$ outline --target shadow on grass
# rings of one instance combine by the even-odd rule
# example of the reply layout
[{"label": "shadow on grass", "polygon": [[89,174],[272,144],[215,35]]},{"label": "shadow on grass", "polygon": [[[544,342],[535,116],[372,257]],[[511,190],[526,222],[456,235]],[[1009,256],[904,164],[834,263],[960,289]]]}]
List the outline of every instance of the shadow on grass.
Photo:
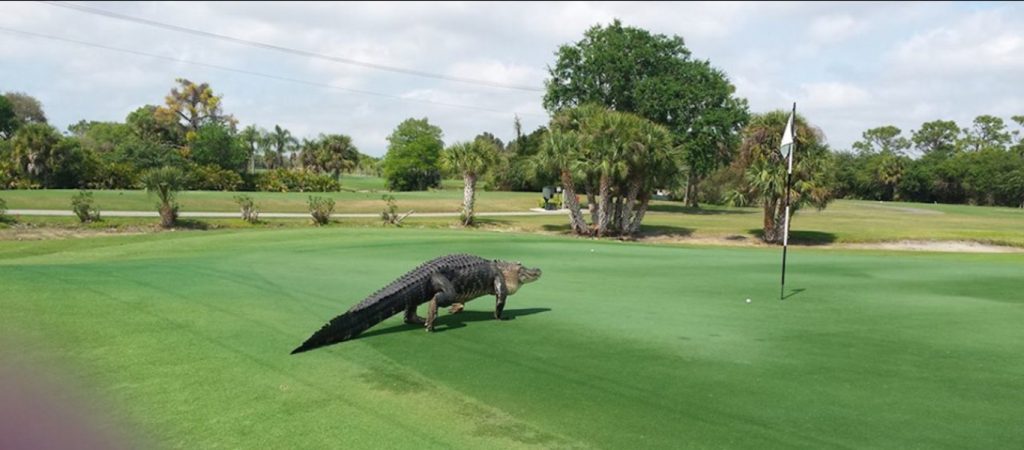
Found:
[{"label": "shadow on grass", "polygon": [[807,290],[804,288],[798,288],[796,289],[792,289],[789,294],[784,295],[782,298],[784,300],[799,294]]},{"label": "shadow on grass", "polygon": [[194,219],[177,219],[174,224],[174,228],[178,229],[195,230],[208,230],[212,228],[217,228],[212,226],[206,222]]},{"label": "shadow on grass", "polygon": [[742,214],[752,214],[752,211],[732,210],[708,209],[696,208],[687,206],[680,204],[652,204],[648,206],[648,211],[661,212],[680,213],[698,215],[719,215]]},{"label": "shadow on grass", "polygon": [[642,225],[637,237],[688,237],[692,235],[695,230],[691,228],[667,225]]},{"label": "shadow on grass", "polygon": [[[439,316],[435,322],[435,332],[443,332],[454,329],[465,327],[467,323],[474,322],[495,320],[492,311],[469,311],[465,310],[457,314],[450,314],[440,315],[443,313],[439,309]],[[360,335],[357,339],[406,331],[415,330],[423,330],[423,325],[401,324],[393,327],[370,331]],[[506,309],[503,313],[503,320],[514,320],[518,317],[531,315],[551,311],[551,308],[525,308],[523,309]]]},{"label": "shadow on grass", "polygon": [[[642,225],[641,230],[634,236],[624,238],[628,239],[658,237],[673,237],[677,238],[688,237],[694,233],[695,229],[684,227],[668,225]],[[571,230],[569,224],[544,224],[541,228],[545,231],[566,234],[570,234]],[[608,238],[620,238],[618,235],[612,234],[605,237]]]},{"label": "shadow on grass", "polygon": [[[473,219],[473,224],[469,228],[477,227],[479,228],[491,226],[495,226],[508,227],[514,225],[511,220],[492,217],[485,217],[475,216]],[[460,224],[461,220],[458,218],[454,218],[453,223]]]},{"label": "shadow on grass", "polygon": [[[811,246],[818,245],[827,245],[833,243],[837,240],[837,236],[832,233],[816,231],[810,231],[806,230],[796,231],[791,230],[789,242],[794,244]],[[763,237],[763,229],[751,229],[747,232],[759,239]]]}]

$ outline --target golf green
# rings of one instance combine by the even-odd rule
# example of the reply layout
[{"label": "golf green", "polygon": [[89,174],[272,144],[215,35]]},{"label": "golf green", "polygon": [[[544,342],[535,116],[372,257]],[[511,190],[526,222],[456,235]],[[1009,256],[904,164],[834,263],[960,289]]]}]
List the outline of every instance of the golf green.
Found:
[{"label": "golf green", "polygon": [[[338,448],[1023,448],[1021,414],[1024,410],[1024,255],[852,252],[791,248],[785,301],[779,301],[779,250],[769,249],[675,247],[504,233],[445,230],[328,228],[169,233],[31,242],[0,242],[0,356],[6,365],[65,387],[97,423],[147,447]],[[508,321],[491,321],[492,298],[477,299],[458,315],[443,313],[434,335],[392,317],[355,340],[293,356],[287,353],[328,320],[424,260],[455,251],[517,261],[543,269],[543,277],[508,299]]]}]

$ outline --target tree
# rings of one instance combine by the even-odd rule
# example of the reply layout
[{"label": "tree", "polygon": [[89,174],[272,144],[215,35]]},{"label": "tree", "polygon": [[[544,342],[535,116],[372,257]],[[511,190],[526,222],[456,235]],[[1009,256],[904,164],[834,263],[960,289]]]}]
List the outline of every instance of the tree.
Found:
[{"label": "tree", "polygon": [[[735,90],[723,72],[711,66],[708,61],[693,60],[681,37],[676,36],[654,35],[645,30],[624,26],[617,20],[606,27],[595,26],[589,29],[582,40],[573,45],[564,45],[558,48],[556,65],[549,70],[551,77],[546,83],[545,107],[552,112],[589,103],[596,103],[617,111],[634,113],[667,127],[673,134],[674,145],[683,148],[689,174],[687,193],[695,192],[697,184],[713,170],[730,161],[739,139],[739,132],[749,116],[746,100],[733,97]],[[688,201],[696,206],[696,196],[688,196]]]},{"label": "tree", "polygon": [[580,235],[586,235],[590,233],[583,218],[577,198],[575,179],[579,178],[580,164],[577,157],[581,142],[578,132],[571,130],[552,129],[545,137],[540,151],[536,157],[538,164],[558,173],[563,189],[563,203],[570,213],[570,227],[573,233]]},{"label": "tree", "polygon": [[19,92],[8,92],[3,95],[10,103],[17,119],[20,124],[33,124],[31,123],[43,124],[47,123],[47,119],[43,111],[42,104],[35,98],[25,93]]},{"label": "tree", "polygon": [[989,115],[981,115],[974,119],[972,128],[963,130],[964,135],[962,143],[966,150],[971,151],[979,151],[985,149],[996,148],[1000,149],[1004,148],[1011,143],[1011,134],[1007,131],[1005,122],[1001,118]]},{"label": "tree", "polygon": [[267,135],[268,145],[268,150],[264,155],[264,161],[267,168],[272,169],[284,167],[287,160],[287,155],[293,151],[299,143],[292,135],[289,130],[283,128],[279,125],[275,125],[274,130]]},{"label": "tree", "polygon": [[169,149],[186,145],[185,136],[181,129],[176,117],[160,113],[161,108],[153,105],[145,105],[130,113],[126,118],[126,123],[132,131],[139,139],[156,147]]},{"label": "tree", "polygon": [[441,151],[444,147],[441,129],[429,123],[427,119],[410,119],[400,123],[388,138],[389,144],[387,152],[382,163],[384,176],[387,180],[389,189],[402,191],[419,190],[440,186],[439,160]]},{"label": "tree", "polygon": [[179,86],[172,89],[170,93],[165,97],[165,106],[157,109],[157,114],[163,120],[173,120],[179,124],[185,132],[187,141],[205,125],[212,123],[227,126],[233,130],[237,121],[230,115],[225,115],[222,110],[221,105],[222,96],[216,95],[208,83],[197,84],[187,79],[179,78],[175,80]]},{"label": "tree", "polygon": [[442,165],[448,170],[461,174],[464,181],[464,202],[462,214],[462,222],[464,226],[472,226],[474,219],[474,213],[475,191],[478,178],[493,166],[497,159],[499,150],[493,139],[482,136],[468,142],[459,142],[444,150],[441,156]]},{"label": "tree", "polygon": [[910,147],[910,141],[901,136],[901,130],[897,127],[890,125],[870,129],[862,133],[862,140],[854,143],[853,148],[863,154],[884,153],[901,154]]},{"label": "tree", "polygon": [[305,141],[302,147],[301,159],[304,167],[319,172],[330,173],[336,180],[342,172],[351,172],[359,165],[359,153],[349,136],[338,134],[325,135],[321,134],[315,141]]},{"label": "tree", "polygon": [[237,172],[241,170],[246,163],[247,151],[242,142],[236,138],[227,126],[216,123],[207,123],[198,130],[191,145],[191,160],[200,165],[214,165],[223,169]]},{"label": "tree", "polygon": [[[762,240],[771,243],[782,243],[785,209],[787,163],[780,151],[782,135],[788,121],[789,112],[779,110],[763,114],[755,114],[744,130],[740,153],[732,165],[744,174],[743,183],[731,196],[733,205],[758,204],[763,210]],[[803,117],[798,115],[795,120],[795,149],[790,197],[790,216],[805,205],[812,205],[819,209],[825,208],[832,198],[831,159],[821,131],[809,124]]]},{"label": "tree", "polygon": [[258,128],[256,125],[249,125],[242,130],[238,136],[245,148],[247,157],[247,164],[246,171],[251,174],[255,171],[255,165],[256,156],[264,147],[266,131]]},{"label": "tree", "polygon": [[[552,119],[551,133],[559,133],[557,138],[548,140],[538,157],[538,164],[559,172],[565,192],[565,201],[571,212],[571,225],[576,233],[601,236],[617,233],[624,236],[632,235],[638,231],[654,189],[666,186],[677,176],[679,156],[675,151],[669,131],[664,127],[634,114],[612,111],[598,105],[591,104],[562,111]],[[597,192],[597,207],[592,209],[592,230],[586,230],[575,199],[576,185],[581,182]]]},{"label": "tree", "polygon": [[488,186],[492,186],[496,189],[507,191],[521,191],[538,192],[545,186],[553,185],[559,183],[557,174],[544,171],[537,171],[536,165],[532,163],[533,156],[537,155],[546,139],[548,130],[544,125],[528,134],[522,135],[502,147],[500,140],[495,141],[500,150],[495,170],[489,171]]},{"label": "tree", "polygon": [[162,167],[156,169],[152,169],[143,174],[142,181],[147,190],[151,194],[155,193],[160,201],[157,206],[161,219],[161,225],[165,228],[173,227],[177,219],[179,206],[175,201],[176,193],[184,187],[187,181],[186,174],[176,167]]},{"label": "tree", "polygon": [[34,123],[21,127],[14,135],[12,139],[12,158],[19,175],[38,184],[43,187],[54,187],[54,177],[61,168],[65,155],[58,145],[61,141],[61,137],[57,130],[46,124]]},{"label": "tree", "polygon": [[4,96],[0,96],[0,139],[9,139],[20,126],[21,124],[16,114],[12,103]]},{"label": "tree", "polygon": [[929,122],[923,123],[920,129],[912,132],[911,140],[915,148],[924,155],[933,154],[939,154],[949,156],[956,152],[956,146],[957,140],[960,130],[957,124],[953,121],[936,120]]}]

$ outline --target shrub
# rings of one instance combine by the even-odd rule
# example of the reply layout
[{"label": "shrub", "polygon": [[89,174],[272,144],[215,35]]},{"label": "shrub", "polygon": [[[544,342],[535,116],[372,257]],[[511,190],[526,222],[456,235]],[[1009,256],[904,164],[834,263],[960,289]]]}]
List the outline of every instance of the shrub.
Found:
[{"label": "shrub", "polygon": [[281,192],[295,191],[300,192],[335,192],[341,189],[340,182],[328,175],[315,173],[310,171],[302,170],[276,169],[259,174],[255,182],[256,189],[260,191]]},{"label": "shrub", "polygon": [[258,206],[256,206],[254,200],[249,196],[244,194],[233,197],[240,207],[241,213],[241,218],[249,223],[254,224],[258,222],[259,210]]},{"label": "shrub", "polygon": [[308,201],[310,213],[314,220],[315,224],[320,225],[324,225],[330,222],[330,216],[333,212],[335,206],[335,202],[333,199],[329,198],[310,196]]},{"label": "shrub", "polygon": [[543,209],[555,210],[562,209],[563,205],[562,196],[561,192],[553,195],[551,199],[546,202],[542,196],[538,201],[538,206]]},{"label": "shrub", "polygon": [[73,211],[79,219],[81,223],[86,223],[100,220],[100,211],[95,207],[94,202],[93,193],[89,191],[79,191],[79,193],[73,196],[71,200],[71,205]]},{"label": "shrub", "polygon": [[186,177],[182,171],[176,167],[167,166],[147,171],[141,178],[142,183],[146,186],[147,192],[156,193],[160,201],[157,205],[161,220],[161,225],[166,228],[172,227],[177,219],[179,205],[175,201],[176,193],[185,185]]},{"label": "shrub", "polygon": [[240,175],[233,171],[221,168],[215,165],[202,165],[191,168],[191,188],[200,190],[236,191],[243,181]]}]

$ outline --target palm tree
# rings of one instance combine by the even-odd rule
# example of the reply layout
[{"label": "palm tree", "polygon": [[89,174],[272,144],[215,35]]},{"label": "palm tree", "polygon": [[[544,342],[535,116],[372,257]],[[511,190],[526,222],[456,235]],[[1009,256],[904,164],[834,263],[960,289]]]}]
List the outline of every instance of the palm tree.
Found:
[{"label": "palm tree", "polygon": [[156,193],[160,202],[157,206],[161,219],[161,225],[165,228],[170,228],[175,224],[179,206],[175,201],[176,193],[186,184],[186,176],[181,170],[175,167],[166,166],[145,172],[141,179],[149,193]]},{"label": "palm tree", "polygon": [[321,135],[315,149],[314,166],[320,170],[326,172],[330,172],[335,179],[339,178],[341,171],[350,172],[357,167],[359,160],[359,152],[353,144],[351,138],[345,135]]},{"label": "palm tree", "polygon": [[894,152],[890,151],[883,151],[876,175],[878,180],[882,185],[886,192],[883,194],[887,200],[897,200],[897,195],[896,188],[903,175],[904,169],[904,162],[901,157]]},{"label": "palm tree", "polygon": [[574,177],[579,177],[578,173],[582,167],[579,151],[584,146],[579,135],[576,131],[565,131],[553,128],[547,134],[535,159],[538,165],[558,173],[563,189],[563,203],[570,213],[570,226],[573,232],[579,235],[590,235],[589,230],[583,218],[577,198]]},{"label": "palm tree", "polygon": [[464,180],[464,203],[462,215],[462,222],[465,227],[473,224],[474,214],[475,191],[478,177],[497,161],[498,150],[494,143],[484,139],[475,139],[474,141],[457,143],[446,149],[441,156],[442,165],[448,170],[460,173]]},{"label": "palm tree", "polygon": [[[762,240],[771,243],[782,243],[785,219],[786,171],[786,161],[780,150],[781,138],[788,120],[788,112],[780,110],[754,116],[744,130],[740,153],[732,166],[743,173],[742,185],[735,192],[728,194],[734,204],[758,204],[763,210]],[[831,160],[821,132],[808,124],[804,118],[798,115],[795,120],[794,138],[796,146],[790,195],[790,217],[803,206],[812,205],[819,209],[825,208],[832,198],[832,193],[829,167]]]},{"label": "palm tree", "polygon": [[246,150],[248,155],[247,172],[251,175],[255,170],[255,157],[257,152],[261,145],[262,137],[264,133],[254,125],[249,125],[243,129],[239,136],[246,146]]},{"label": "palm tree", "polygon": [[286,155],[293,150],[298,144],[298,140],[292,136],[289,130],[281,128],[279,125],[275,125],[274,130],[267,135],[269,146],[268,150],[265,154],[265,163],[268,169],[273,169],[285,166]]}]

